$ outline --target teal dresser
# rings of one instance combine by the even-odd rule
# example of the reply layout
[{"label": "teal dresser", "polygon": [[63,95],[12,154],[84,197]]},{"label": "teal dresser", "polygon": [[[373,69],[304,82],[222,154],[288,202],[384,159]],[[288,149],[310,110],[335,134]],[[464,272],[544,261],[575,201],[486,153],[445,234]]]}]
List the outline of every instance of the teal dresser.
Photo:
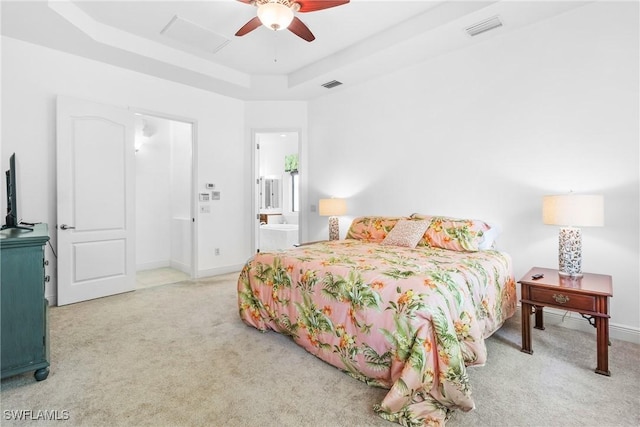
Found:
[{"label": "teal dresser", "polygon": [[30,371],[35,371],[35,379],[39,381],[46,379],[49,373],[49,351],[47,317],[48,302],[44,295],[45,271],[44,246],[49,239],[47,224],[37,224],[32,231],[16,229],[9,229],[0,231],[1,288],[0,299],[1,334],[0,359],[2,378]]}]

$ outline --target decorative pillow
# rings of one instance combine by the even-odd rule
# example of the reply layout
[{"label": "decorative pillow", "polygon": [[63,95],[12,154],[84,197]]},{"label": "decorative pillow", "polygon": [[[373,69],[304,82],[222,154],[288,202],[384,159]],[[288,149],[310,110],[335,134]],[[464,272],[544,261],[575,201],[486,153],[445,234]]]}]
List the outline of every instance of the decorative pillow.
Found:
[{"label": "decorative pillow", "polygon": [[467,219],[461,219],[442,217],[433,217],[425,234],[426,240],[430,246],[445,249],[457,251],[476,251],[480,250],[480,246],[484,239],[484,235],[490,228],[485,222],[477,220]]},{"label": "decorative pillow", "polygon": [[430,222],[425,220],[421,220],[399,219],[395,226],[387,235],[384,240],[379,244],[384,245],[391,245],[415,248],[417,244],[423,237],[426,231],[429,226]]},{"label": "decorative pillow", "polygon": [[[414,213],[410,215],[410,219],[425,220],[429,222],[433,219],[433,216],[416,213]],[[425,235],[421,238],[417,244],[418,247],[426,247],[430,246],[427,240],[426,232],[425,231]]]},{"label": "decorative pillow", "polygon": [[364,217],[358,217],[354,219],[346,235],[346,239],[355,239],[370,242],[381,242],[400,219],[407,219],[404,217],[366,216]]}]

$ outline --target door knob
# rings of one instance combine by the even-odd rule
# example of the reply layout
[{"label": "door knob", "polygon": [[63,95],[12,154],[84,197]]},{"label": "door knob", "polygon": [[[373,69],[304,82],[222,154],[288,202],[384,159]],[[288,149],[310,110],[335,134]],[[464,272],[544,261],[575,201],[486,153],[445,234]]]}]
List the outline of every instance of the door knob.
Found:
[{"label": "door knob", "polygon": [[69,226],[65,224],[63,224],[59,227],[63,230],[71,229],[75,229],[75,227],[73,226]]}]

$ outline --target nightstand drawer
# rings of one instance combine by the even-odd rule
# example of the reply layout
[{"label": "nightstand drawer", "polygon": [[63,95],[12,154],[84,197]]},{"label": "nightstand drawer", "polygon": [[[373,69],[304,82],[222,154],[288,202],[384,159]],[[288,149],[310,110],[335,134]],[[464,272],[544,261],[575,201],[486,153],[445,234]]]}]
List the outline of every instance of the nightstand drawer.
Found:
[{"label": "nightstand drawer", "polygon": [[590,312],[596,312],[596,298],[593,296],[577,294],[569,292],[566,292],[562,289],[545,289],[534,287],[530,288],[530,300],[534,302],[538,302],[542,305],[550,305],[570,308],[581,311]]}]

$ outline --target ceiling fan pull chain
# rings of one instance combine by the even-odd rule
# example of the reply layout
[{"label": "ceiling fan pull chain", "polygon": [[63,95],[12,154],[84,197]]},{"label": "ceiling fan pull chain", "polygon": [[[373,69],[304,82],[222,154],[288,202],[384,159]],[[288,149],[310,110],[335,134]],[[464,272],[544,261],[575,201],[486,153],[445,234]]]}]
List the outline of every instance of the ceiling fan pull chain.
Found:
[{"label": "ceiling fan pull chain", "polygon": [[274,63],[277,63],[278,61],[278,38],[277,31],[274,31]]}]

